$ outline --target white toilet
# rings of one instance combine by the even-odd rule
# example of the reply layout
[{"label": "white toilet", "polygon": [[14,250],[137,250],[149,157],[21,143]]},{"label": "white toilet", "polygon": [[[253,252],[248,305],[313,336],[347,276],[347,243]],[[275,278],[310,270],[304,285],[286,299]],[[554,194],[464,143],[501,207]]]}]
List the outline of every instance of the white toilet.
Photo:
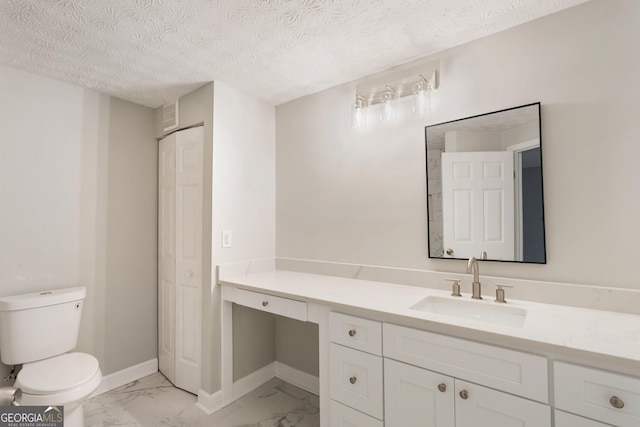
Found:
[{"label": "white toilet", "polygon": [[93,393],[100,384],[102,376],[97,359],[91,355],[77,352],[67,353],[75,348],[77,343],[83,302],[86,296],[86,289],[81,287],[63,289],[4,297],[0,297],[0,358],[5,365],[23,365],[16,379],[15,386],[23,390],[20,405],[64,406],[64,423],[66,427],[84,426],[82,405],[85,399]]}]

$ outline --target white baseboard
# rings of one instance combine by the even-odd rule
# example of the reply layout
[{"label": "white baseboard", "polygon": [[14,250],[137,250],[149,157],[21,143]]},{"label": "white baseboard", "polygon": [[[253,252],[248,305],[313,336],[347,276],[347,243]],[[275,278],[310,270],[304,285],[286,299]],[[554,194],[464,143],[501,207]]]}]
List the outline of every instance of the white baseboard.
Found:
[{"label": "white baseboard", "polygon": [[238,380],[233,383],[233,391],[232,395],[234,400],[238,399],[276,376],[275,361],[265,366]]},{"label": "white baseboard", "polygon": [[117,388],[152,374],[158,371],[158,359],[154,358],[149,360],[122,370],[103,376],[101,383],[90,397],[94,397],[101,394]]},{"label": "white baseboard", "polygon": [[238,380],[233,383],[233,401],[241,397],[275,377],[315,394],[319,394],[319,378],[276,361],[269,364]]},{"label": "white baseboard", "polygon": [[203,390],[199,390],[198,395],[198,399],[195,405],[207,415],[210,415],[217,411],[225,406],[223,396],[222,389],[212,394],[207,393]]},{"label": "white baseboard", "polygon": [[[276,361],[269,364],[234,382],[232,386],[232,401],[240,398],[275,377],[280,379],[314,394],[319,395],[319,378]],[[199,390],[196,406],[206,414],[210,415],[232,402],[224,402],[224,394],[222,390],[209,394],[203,390]]]},{"label": "white baseboard", "polygon": [[319,395],[319,378],[305,372],[295,369],[290,366],[276,361],[275,364],[275,376],[288,383],[303,389],[314,394]]}]

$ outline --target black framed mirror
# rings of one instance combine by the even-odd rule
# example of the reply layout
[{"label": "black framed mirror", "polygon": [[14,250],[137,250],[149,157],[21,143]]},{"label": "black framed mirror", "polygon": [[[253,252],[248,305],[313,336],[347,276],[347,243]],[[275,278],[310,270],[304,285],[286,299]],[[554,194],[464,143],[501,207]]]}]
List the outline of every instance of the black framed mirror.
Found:
[{"label": "black framed mirror", "polygon": [[425,127],[428,224],[428,258],[455,259],[467,259],[473,256],[480,260],[502,261],[546,264],[540,103],[535,103],[433,125]]}]

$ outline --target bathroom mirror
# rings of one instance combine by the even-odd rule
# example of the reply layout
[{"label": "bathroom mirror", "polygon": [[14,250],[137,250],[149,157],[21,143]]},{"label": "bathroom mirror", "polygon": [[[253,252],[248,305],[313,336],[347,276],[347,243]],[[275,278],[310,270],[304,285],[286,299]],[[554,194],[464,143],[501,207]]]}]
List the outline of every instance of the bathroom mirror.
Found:
[{"label": "bathroom mirror", "polygon": [[505,261],[531,263],[546,263],[542,171],[540,102],[429,126],[425,128],[427,168],[428,246],[429,258],[456,259],[467,259],[473,256],[480,260]]}]

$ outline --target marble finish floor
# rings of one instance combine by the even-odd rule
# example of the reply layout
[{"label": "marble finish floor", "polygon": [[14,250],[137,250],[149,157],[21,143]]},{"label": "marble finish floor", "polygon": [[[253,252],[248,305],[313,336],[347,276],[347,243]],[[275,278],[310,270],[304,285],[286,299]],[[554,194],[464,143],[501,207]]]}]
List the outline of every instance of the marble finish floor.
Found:
[{"label": "marble finish floor", "polygon": [[207,426],[226,427],[319,427],[319,400],[317,396],[275,378],[269,381],[230,405],[208,416],[195,406],[196,396],[174,387],[162,374],[157,373],[119,388],[95,397],[86,402],[84,406],[86,427],[101,426],[178,426],[201,427]]}]

